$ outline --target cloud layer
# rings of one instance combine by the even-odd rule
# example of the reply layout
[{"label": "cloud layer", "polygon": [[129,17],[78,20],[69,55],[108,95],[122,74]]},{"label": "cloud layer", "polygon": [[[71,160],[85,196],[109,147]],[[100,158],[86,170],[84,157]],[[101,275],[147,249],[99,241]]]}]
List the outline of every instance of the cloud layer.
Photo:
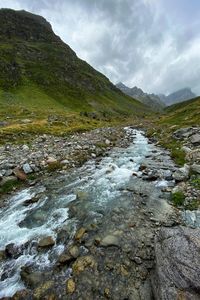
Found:
[{"label": "cloud layer", "polygon": [[130,86],[136,85],[147,92],[162,93],[169,93],[184,87],[191,87],[194,92],[200,95],[200,33],[199,29],[200,21],[200,0],[96,0],[16,0],[0,0],[0,7],[9,7],[15,9],[25,9],[38,14],[42,15],[51,23],[54,30],[77,54],[81,58],[85,60],[108,77],[115,83],[121,81]]}]

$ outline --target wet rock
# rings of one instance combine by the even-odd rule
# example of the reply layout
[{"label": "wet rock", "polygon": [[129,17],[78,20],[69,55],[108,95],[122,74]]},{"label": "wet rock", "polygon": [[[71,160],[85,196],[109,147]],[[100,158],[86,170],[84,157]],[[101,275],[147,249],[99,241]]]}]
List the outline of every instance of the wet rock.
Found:
[{"label": "wet rock", "polygon": [[22,267],[20,274],[22,279],[27,286],[33,288],[39,285],[44,279],[43,273],[38,271],[39,272],[34,272],[28,267]]},{"label": "wet rock", "polygon": [[36,196],[35,196],[30,199],[26,200],[23,204],[25,206],[27,206],[31,204],[37,203],[39,200],[40,199],[38,195]]},{"label": "wet rock", "polygon": [[6,254],[4,250],[0,250],[0,262],[5,260],[6,258]]},{"label": "wet rock", "polygon": [[75,236],[75,240],[80,241],[78,240],[82,240],[81,239],[86,232],[86,229],[82,227],[83,228],[81,228],[76,232]]},{"label": "wet rock", "polygon": [[186,163],[184,166],[184,167],[178,169],[174,172],[173,177],[176,181],[182,181],[187,180],[189,176],[190,168]]},{"label": "wet rock", "polygon": [[28,174],[33,172],[32,168],[30,167],[29,163],[25,163],[22,167],[25,174]]},{"label": "wet rock", "polygon": [[74,274],[78,274],[82,272],[87,268],[94,268],[96,265],[96,263],[93,257],[94,256],[88,255],[80,257],[74,262],[74,264],[72,265],[72,269]]},{"label": "wet rock", "polygon": [[72,294],[74,293],[76,288],[75,281],[72,279],[68,279],[66,285],[66,292]]},{"label": "wet rock", "polygon": [[68,253],[63,253],[59,256],[58,261],[58,263],[61,264],[67,264],[74,260],[74,258]]},{"label": "wet rock", "polygon": [[79,248],[75,245],[73,246],[71,246],[68,251],[69,251],[69,253],[73,258],[77,258],[78,257],[80,253]]},{"label": "wet rock", "polygon": [[49,247],[54,245],[55,243],[54,239],[50,236],[46,237],[45,237],[40,240],[38,244],[39,247]]},{"label": "wet rock", "polygon": [[168,299],[172,300],[181,299],[199,299],[200,283],[199,279],[200,277],[200,229],[192,229],[181,227],[175,228],[162,228],[155,240],[156,268],[152,275],[152,283],[154,296],[156,300],[163,300]]},{"label": "wet rock", "polygon": [[87,200],[88,198],[88,193],[84,191],[78,191],[77,190],[76,195],[77,200]]},{"label": "wet rock", "polygon": [[11,243],[7,245],[5,249],[5,253],[7,257],[11,258],[15,258],[19,257],[22,252],[22,249],[14,244],[15,243]]},{"label": "wet rock", "polygon": [[120,245],[119,238],[116,236],[112,235],[108,235],[102,239],[100,243],[100,246],[106,247],[111,246],[115,246],[119,247]]}]

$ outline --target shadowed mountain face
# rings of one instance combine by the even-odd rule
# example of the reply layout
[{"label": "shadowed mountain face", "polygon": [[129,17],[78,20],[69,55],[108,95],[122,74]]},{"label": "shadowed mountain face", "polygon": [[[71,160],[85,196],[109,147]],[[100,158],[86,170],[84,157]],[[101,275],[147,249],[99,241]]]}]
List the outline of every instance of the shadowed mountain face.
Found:
[{"label": "shadowed mountain face", "polygon": [[54,33],[50,25],[44,18],[25,11],[16,11],[9,9],[0,9],[0,67],[1,71],[0,78],[0,102],[4,101],[5,96],[13,101],[36,107],[45,101],[53,108],[58,107],[73,111],[98,111],[114,113],[133,113],[142,111],[146,108],[136,101],[126,96],[113,85],[104,75],[97,71],[84,61],[78,58],[75,52],[58,37]]},{"label": "shadowed mountain face", "polygon": [[136,99],[142,103],[150,107],[154,110],[155,110],[159,111],[163,109],[165,105],[157,95],[153,94],[148,94],[143,92],[142,89],[139,88],[135,86],[136,87],[130,88],[128,87],[121,82],[116,85],[117,89],[118,88],[123,92],[128,95]]}]

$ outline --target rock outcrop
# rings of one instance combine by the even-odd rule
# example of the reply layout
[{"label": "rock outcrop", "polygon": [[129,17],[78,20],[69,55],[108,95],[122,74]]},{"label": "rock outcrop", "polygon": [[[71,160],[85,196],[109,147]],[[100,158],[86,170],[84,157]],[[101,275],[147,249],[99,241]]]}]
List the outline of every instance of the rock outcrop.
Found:
[{"label": "rock outcrop", "polygon": [[152,276],[152,284],[154,296],[156,300],[175,300],[180,299],[195,300],[200,299],[200,280],[199,282],[200,274],[200,229],[192,229],[181,227],[177,227],[175,228],[162,228],[155,240],[155,250],[156,266]]}]

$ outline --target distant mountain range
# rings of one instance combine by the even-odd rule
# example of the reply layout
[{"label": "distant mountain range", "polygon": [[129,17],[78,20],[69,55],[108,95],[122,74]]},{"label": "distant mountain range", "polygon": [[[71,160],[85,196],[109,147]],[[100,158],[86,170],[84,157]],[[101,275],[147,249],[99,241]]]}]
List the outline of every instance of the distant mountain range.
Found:
[{"label": "distant mountain range", "polygon": [[144,104],[151,107],[152,108],[158,110],[162,110],[165,106],[169,106],[174,104],[188,100],[196,97],[196,95],[192,92],[190,88],[186,88],[182,89],[170,94],[167,96],[163,94],[155,95],[157,94],[150,94],[143,92],[143,90],[137,87],[130,88],[125,85],[121,82],[115,85],[118,88],[124,93],[138,100]]}]

